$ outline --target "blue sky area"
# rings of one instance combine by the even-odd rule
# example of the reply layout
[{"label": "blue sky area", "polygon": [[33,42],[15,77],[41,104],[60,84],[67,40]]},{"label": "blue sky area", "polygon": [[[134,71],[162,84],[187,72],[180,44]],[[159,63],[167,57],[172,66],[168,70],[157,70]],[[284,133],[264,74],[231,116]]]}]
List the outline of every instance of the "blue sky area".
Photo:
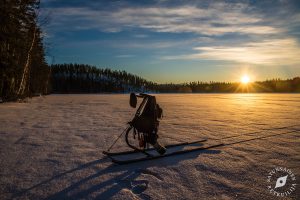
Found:
[{"label": "blue sky area", "polygon": [[139,0],[133,1],[104,0],[100,1],[90,0],[43,0],[41,4],[41,17],[50,16],[50,23],[44,27],[48,63],[82,63],[126,71],[160,83],[171,82],[176,83],[194,81],[238,81],[242,75],[248,74],[251,80],[263,80],[271,78],[290,78],[300,75],[300,1],[294,0],[254,1],[219,1],[157,0]]}]

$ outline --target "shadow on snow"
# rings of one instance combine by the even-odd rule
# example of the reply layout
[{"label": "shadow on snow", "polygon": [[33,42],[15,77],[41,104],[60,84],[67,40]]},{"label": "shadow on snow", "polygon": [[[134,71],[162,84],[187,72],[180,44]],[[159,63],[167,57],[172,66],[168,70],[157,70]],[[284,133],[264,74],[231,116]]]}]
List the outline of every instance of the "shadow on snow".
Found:
[{"label": "shadow on snow", "polygon": [[[47,200],[62,199],[78,199],[82,198],[103,199],[107,199],[112,197],[123,189],[129,189],[134,195],[138,195],[141,199],[150,199],[150,197],[143,193],[148,187],[149,180],[135,180],[141,175],[149,175],[161,181],[164,180],[162,176],[156,172],[146,169],[152,167],[156,167],[161,168],[175,165],[184,160],[196,159],[200,154],[219,154],[221,150],[204,150],[202,151],[189,153],[182,155],[178,155],[155,160],[123,165],[111,164],[107,167],[93,174],[80,179],[77,181],[73,182],[67,187],[58,192],[51,194],[46,198]],[[110,161],[107,157],[78,166],[79,167],[66,171],[51,178],[35,185],[15,195],[15,198],[21,197],[26,194],[30,196],[30,194],[34,195],[34,191],[46,185],[49,190],[56,182],[63,180],[65,175],[71,175],[71,179],[76,172],[80,172],[87,169],[95,167],[96,165],[103,164]],[[108,174],[113,174],[107,180],[101,181],[105,178],[102,176]],[[99,183],[92,183],[97,181]],[[91,196],[94,192],[95,194]]]}]

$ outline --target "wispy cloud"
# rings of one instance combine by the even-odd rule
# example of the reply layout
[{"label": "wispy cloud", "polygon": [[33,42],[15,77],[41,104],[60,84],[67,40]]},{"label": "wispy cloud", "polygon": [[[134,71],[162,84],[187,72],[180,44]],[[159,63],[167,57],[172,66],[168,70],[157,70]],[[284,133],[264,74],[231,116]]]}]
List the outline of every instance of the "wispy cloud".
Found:
[{"label": "wispy cloud", "polygon": [[81,8],[76,7],[60,8],[55,8],[56,17],[55,22],[63,24],[67,21],[70,23],[74,22],[73,29],[87,29],[96,28],[105,32],[117,32],[134,28],[139,28],[148,29],[157,32],[184,33],[187,32],[205,35],[222,35],[228,33],[255,34],[271,34],[281,32],[280,28],[271,26],[264,23],[261,15],[253,13],[247,13],[245,12],[251,8],[244,4],[234,4],[230,5],[223,3],[213,3],[207,8],[203,8],[189,5],[181,7],[143,7],[133,8],[135,7],[121,8],[113,11],[99,10],[85,7]]},{"label": "wispy cloud", "polygon": [[[241,3],[232,3],[232,1],[196,1],[192,3],[188,1],[159,1],[159,3],[140,3],[136,1],[125,1],[114,3],[108,6],[100,6],[99,2],[90,0],[79,3],[63,3],[64,6],[44,8],[52,13],[49,34],[55,31],[64,34],[57,34],[55,39],[66,40],[58,44],[66,48],[82,46],[88,47],[97,46],[93,49],[108,47],[105,49],[118,49],[129,55],[116,55],[111,52],[112,58],[129,58],[138,53],[136,49],[143,50],[146,56],[160,56],[163,61],[170,60],[219,60],[258,65],[299,65],[300,61],[299,31],[300,15],[294,5],[288,1],[275,1],[271,3],[267,1],[259,1],[252,3],[245,1]],[[87,39],[82,35],[69,39],[66,33],[84,34],[89,30],[102,36]],[[135,59],[139,59],[138,54]]]},{"label": "wispy cloud", "polygon": [[166,60],[189,59],[198,59],[221,60],[230,61],[244,63],[252,64],[275,65],[289,65],[296,64],[300,62],[300,48],[298,42],[294,39],[291,38],[287,39],[279,39],[267,40],[260,42],[253,42],[244,44],[244,45],[232,47],[228,46],[213,46],[197,47],[193,49],[199,51],[199,53],[184,55],[171,56],[161,57]]},{"label": "wispy cloud", "polygon": [[132,35],[136,38],[145,38],[149,37],[149,35],[143,34],[134,34],[136,35]]},{"label": "wispy cloud", "polygon": [[130,58],[135,57],[135,55],[123,54],[124,55],[120,55],[114,56],[117,58]]}]

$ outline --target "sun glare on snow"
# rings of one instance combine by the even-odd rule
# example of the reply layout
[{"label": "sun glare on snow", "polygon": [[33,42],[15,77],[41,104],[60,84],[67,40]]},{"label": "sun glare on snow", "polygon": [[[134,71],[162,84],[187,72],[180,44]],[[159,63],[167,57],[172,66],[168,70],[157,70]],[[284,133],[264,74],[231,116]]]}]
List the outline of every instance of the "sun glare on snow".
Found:
[{"label": "sun glare on snow", "polygon": [[241,82],[244,84],[248,84],[250,81],[250,79],[248,75],[245,75],[241,77]]}]

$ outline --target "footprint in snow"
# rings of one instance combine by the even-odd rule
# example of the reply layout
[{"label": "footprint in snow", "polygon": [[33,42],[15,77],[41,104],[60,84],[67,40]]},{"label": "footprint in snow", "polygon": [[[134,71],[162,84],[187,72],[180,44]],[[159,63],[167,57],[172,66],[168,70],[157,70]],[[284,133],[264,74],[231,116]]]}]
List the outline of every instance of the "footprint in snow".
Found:
[{"label": "footprint in snow", "polygon": [[148,187],[149,182],[146,180],[139,180],[137,181],[131,181],[131,190],[133,193],[138,195],[145,191]]},{"label": "footprint in snow", "polygon": [[148,188],[149,181],[145,180],[132,180],[132,181],[126,178],[127,179],[124,179],[120,181],[121,185],[123,185],[123,187],[125,187],[129,189],[133,194],[140,195]]},{"label": "footprint in snow", "polygon": [[133,194],[137,195],[141,198],[145,200],[148,199],[148,195],[144,194],[143,192],[148,189],[149,181],[144,179],[136,180],[134,179],[136,178],[140,175],[142,174],[150,176],[152,176],[160,180],[161,180],[160,177],[158,178],[155,175],[157,174],[151,172],[150,170],[135,170],[134,172],[120,181],[121,185],[122,185],[130,190]]},{"label": "footprint in snow", "polygon": [[159,180],[159,181],[163,181],[164,179],[157,173],[147,169],[138,169],[140,170],[136,170],[136,172],[142,174],[151,176]]},{"label": "footprint in snow", "polygon": [[157,173],[147,169],[137,169],[132,172],[127,176],[119,181],[120,186],[126,188],[130,191],[135,195],[144,200],[148,200],[152,198],[151,197],[143,192],[148,189],[149,181],[144,179],[136,180],[135,179],[141,175],[148,176],[149,176],[156,179],[160,181],[163,181],[163,178]]}]

